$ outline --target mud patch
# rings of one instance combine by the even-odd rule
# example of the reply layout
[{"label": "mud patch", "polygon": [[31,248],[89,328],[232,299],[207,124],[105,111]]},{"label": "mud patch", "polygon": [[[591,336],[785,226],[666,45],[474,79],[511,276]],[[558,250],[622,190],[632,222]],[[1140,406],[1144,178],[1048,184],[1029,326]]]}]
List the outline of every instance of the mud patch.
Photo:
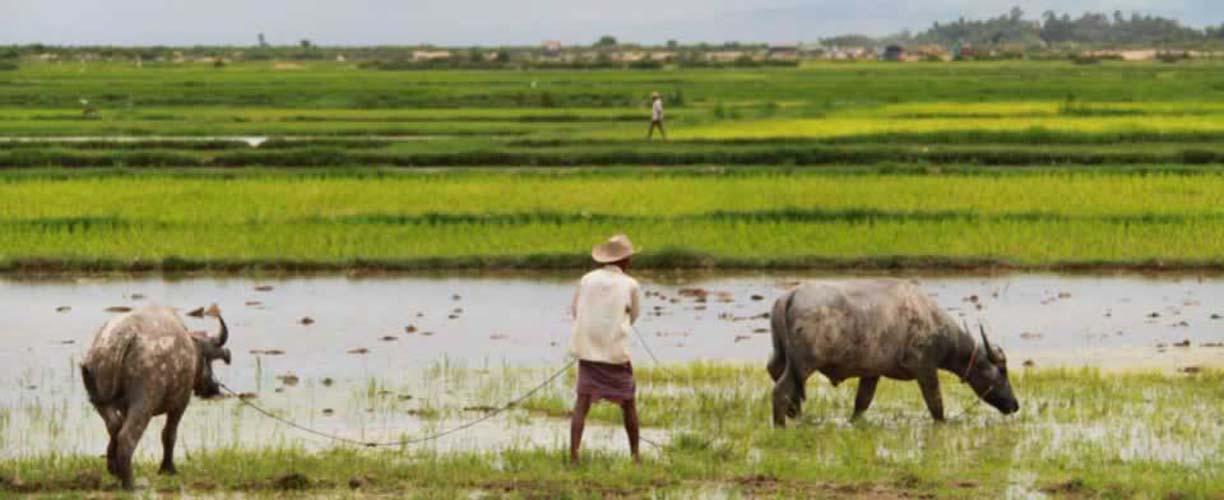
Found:
[{"label": "mud patch", "polygon": [[933,494],[919,492],[872,483],[852,484],[839,484],[793,480],[782,480],[770,475],[759,474],[751,476],[741,477],[734,480],[733,486],[741,493],[750,498],[767,497],[812,498],[860,498],[883,499],[919,498],[934,498]]},{"label": "mud patch", "polygon": [[1069,495],[1084,495],[1089,493],[1090,489],[1081,478],[1073,478],[1066,481],[1045,486],[1039,489],[1045,493],[1058,496]]},{"label": "mud patch", "polygon": [[294,472],[280,477],[272,481],[272,485],[274,489],[285,491],[305,490],[311,486],[312,482],[308,477],[303,474]]}]

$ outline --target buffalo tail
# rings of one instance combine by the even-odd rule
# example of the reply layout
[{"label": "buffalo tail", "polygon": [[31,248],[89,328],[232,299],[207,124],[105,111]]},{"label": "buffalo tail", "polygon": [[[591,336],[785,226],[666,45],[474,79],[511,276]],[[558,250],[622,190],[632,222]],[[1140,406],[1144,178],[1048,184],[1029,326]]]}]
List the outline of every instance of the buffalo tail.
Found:
[{"label": "buffalo tail", "polygon": [[806,389],[798,365],[793,361],[787,348],[787,338],[791,335],[788,320],[790,308],[795,293],[793,289],[777,301],[771,314],[771,329],[775,360],[771,364],[781,362],[781,376],[791,377],[792,401],[799,402],[806,400]]}]

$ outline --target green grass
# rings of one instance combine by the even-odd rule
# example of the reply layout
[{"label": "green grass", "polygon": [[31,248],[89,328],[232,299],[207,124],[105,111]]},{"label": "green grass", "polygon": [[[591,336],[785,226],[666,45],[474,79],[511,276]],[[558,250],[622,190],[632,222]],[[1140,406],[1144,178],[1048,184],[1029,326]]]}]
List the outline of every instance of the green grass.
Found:
[{"label": "green grass", "polygon": [[[293,147],[238,148],[218,142],[109,145],[101,143],[22,146],[0,143],[0,167],[499,166],[709,165],[970,164],[1018,166],[1187,163],[1222,164],[1224,82],[1219,62],[1108,64],[1083,67],[1066,62],[1015,62],[952,64],[816,64],[799,68],[612,70],[455,71],[371,71],[346,63],[320,62],[286,65],[275,62],[240,63],[218,69],[206,64],[152,64],[143,68],[112,62],[30,63],[0,78],[0,137],[110,136],[262,136],[299,138]],[[644,143],[647,94],[658,89],[667,97],[671,145]],[[87,98],[98,112],[86,118],[78,100]],[[412,139],[389,145],[371,142],[371,138]]]},{"label": "green grass", "polygon": [[[818,64],[795,68],[628,71],[371,71],[340,63],[161,64],[29,63],[0,76],[0,137],[138,136],[137,142],[0,143],[0,271],[327,269],[547,268],[587,266],[589,245],[626,230],[644,250],[637,266],[810,267],[1224,268],[1224,73],[1221,62],[1075,65],[1064,61],[939,64]],[[865,423],[846,425],[854,389],[813,380],[804,420],[782,432],[768,428],[768,381],[761,367],[711,363],[638,369],[643,424],[671,435],[660,456],[638,469],[619,454],[591,453],[584,467],[565,468],[563,450],[532,446],[495,451],[230,449],[191,453],[175,479],[153,476],[155,463],[139,464],[157,492],[278,496],[298,487],[323,496],[344,496],[354,480],[360,493],[438,497],[480,494],[541,497],[701,495],[818,497],[912,495],[995,497],[1038,491],[1082,497],[1214,497],[1222,493],[1221,372],[1182,375],[1014,370],[1023,411],[1010,419],[997,415],[949,378],[944,383],[953,423],[931,425],[913,384],[885,383]],[[0,494],[93,495],[113,488],[98,457],[51,455],[0,460]],[[657,88],[667,97],[671,143],[644,143],[645,96]],[[570,390],[561,384],[515,411],[517,419],[552,419],[568,410]],[[478,383],[478,375],[444,366],[431,375],[446,389]],[[502,400],[523,381],[508,377],[476,388],[480,400]],[[427,398],[415,410],[434,423],[465,412]],[[360,401],[375,400],[388,381],[372,381],[356,389]],[[274,139],[255,149],[224,136],[268,136]],[[603,405],[591,415],[596,422],[618,423],[616,412]],[[84,117],[78,99],[97,106],[97,116]]]},{"label": "green grass", "polygon": [[[638,264],[651,267],[928,267],[993,265],[1025,268],[1096,267],[1221,267],[1220,163],[1224,163],[1224,73],[1220,62],[1076,65],[1067,62],[1017,62],[954,64],[818,64],[795,68],[730,69],[470,71],[373,71],[342,63],[241,63],[218,68],[200,64],[30,63],[0,77],[0,137],[135,136],[133,142],[0,142],[0,267],[6,270],[231,269],[278,267],[307,269],[467,267],[582,267],[588,246],[615,231],[628,231],[646,250]],[[655,88],[667,96],[672,143],[644,142],[645,96]],[[228,137],[251,135],[272,138],[257,149]],[[96,116],[83,116],[80,98],[97,107]]]},{"label": "green grass", "polygon": [[[666,431],[670,437],[641,467],[632,466],[623,452],[586,452],[583,466],[565,466],[565,451],[551,446],[525,446],[485,451],[437,451],[426,447],[386,451],[346,448],[314,453],[295,447],[221,449],[194,453],[178,462],[180,474],[172,478],[156,476],[154,462],[139,462],[136,475],[150,479],[154,491],[275,496],[294,490],[332,496],[356,489],[358,493],[424,496],[449,496],[479,492],[512,496],[563,496],[725,493],[734,496],[934,495],[940,497],[992,497],[1029,492],[1129,498],[1212,498],[1223,492],[1224,429],[1216,415],[1224,374],[1213,370],[1193,375],[1129,372],[1106,374],[1093,370],[1016,370],[1011,379],[1023,408],[1007,418],[981,403],[950,375],[944,378],[944,399],[952,417],[944,426],[930,422],[915,384],[885,381],[863,422],[846,423],[853,400],[853,382],[834,388],[818,376],[811,380],[804,415],[784,431],[770,428],[769,381],[760,366],[718,363],[641,367],[637,370],[640,417],[647,429]],[[0,492],[64,495],[113,490],[115,481],[105,476],[103,461],[95,456],[53,455],[0,459]],[[555,426],[557,435],[566,433],[572,375],[518,409],[519,417]],[[600,405],[591,414],[591,421],[616,426],[620,418],[613,406]],[[482,374],[479,378],[519,380],[522,372]]]},{"label": "green grass", "polygon": [[164,64],[138,68],[131,64],[103,62],[28,63],[2,76],[5,85],[0,86],[0,107],[77,108],[78,98],[88,98],[103,111],[131,107],[205,106],[384,109],[413,107],[518,108],[550,103],[559,108],[637,106],[656,88],[668,97],[681,91],[687,104],[778,102],[785,107],[802,101],[812,105],[881,104],[905,102],[1062,101],[1071,93],[1083,101],[1187,101],[1218,100],[1224,96],[1218,62],[1109,64],[1085,67],[1066,62],[1009,62],[954,64],[816,64],[801,68],[699,69],[652,71],[581,70],[495,71],[426,71],[392,72],[358,69],[354,63],[309,62],[288,70],[274,62],[241,63],[218,69],[206,64]]},{"label": "green grass", "polygon": [[285,267],[317,268],[374,267],[582,267],[588,246],[614,232],[627,231],[645,250],[640,264],[650,267],[707,265],[754,267],[877,265],[927,265],[991,263],[1029,267],[1148,264],[1218,266],[1224,234],[1224,176],[1208,171],[1169,174],[1114,172],[1040,171],[1001,174],[863,174],[761,169],[722,171],[462,171],[417,173],[380,170],[375,174],[250,172],[232,175],[116,172],[76,177],[17,172],[0,177],[0,261],[8,268],[41,266],[94,269]]}]

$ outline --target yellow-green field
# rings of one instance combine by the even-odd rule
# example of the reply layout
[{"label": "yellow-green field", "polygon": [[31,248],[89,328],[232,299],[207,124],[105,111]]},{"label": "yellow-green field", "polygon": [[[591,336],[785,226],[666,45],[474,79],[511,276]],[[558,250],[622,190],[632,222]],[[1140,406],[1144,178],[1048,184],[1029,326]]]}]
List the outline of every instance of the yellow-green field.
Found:
[{"label": "yellow-green field", "polygon": [[838,174],[768,169],[736,172],[669,171],[457,172],[306,175],[298,173],[255,171],[238,175],[139,174],[106,173],[65,178],[11,174],[0,186],[1,260],[7,267],[40,266],[92,269],[274,267],[326,268],[363,267],[410,268],[433,266],[582,266],[586,247],[608,234],[627,230],[646,250],[641,264],[655,267],[709,265],[740,267],[969,264],[1032,267],[1084,266],[1221,266],[1219,242],[1224,242],[1224,177],[1214,173],[1154,174],[1054,171],[999,175],[963,174]]},{"label": "yellow-green field", "polygon": [[[0,272],[186,271],[586,268],[591,244],[625,231],[643,251],[634,265],[653,268],[1116,269],[1224,269],[1224,62],[1074,64],[1031,61],[931,64],[851,63],[751,69],[392,71],[333,61],[202,64],[22,61],[16,71],[0,71]],[[633,467],[621,456],[594,452],[586,465],[565,469],[563,451],[543,445],[484,452],[258,449],[192,450],[176,478],[152,477],[152,492],[191,495],[358,495],[581,497],[596,496],[995,497],[1045,494],[1105,498],[1212,498],[1223,492],[1219,371],[1196,367],[1192,374],[1013,369],[1023,410],[1010,420],[966,403],[947,426],[930,424],[911,385],[886,384],[868,421],[846,425],[851,387],[814,389],[805,418],[784,432],[768,426],[768,380],[761,368],[716,363],[639,369],[644,424],[670,437],[643,467]],[[109,495],[113,487],[96,456],[53,454],[0,459],[0,494]],[[515,419],[550,419],[567,411],[569,385],[537,396],[511,412]],[[670,141],[647,142],[647,95],[656,90],[665,97]],[[519,388],[522,374],[482,371],[467,375]],[[972,397],[948,378],[949,401]],[[373,379],[362,403],[383,397]],[[592,418],[614,424],[616,415],[601,409]],[[153,463],[140,463],[138,476],[151,477]],[[513,396],[489,390],[491,402]]]},{"label": "yellow-green field", "polygon": [[[812,64],[797,68],[616,70],[384,71],[338,62],[135,65],[95,60],[73,64],[29,61],[0,75],[0,187],[0,262],[8,269],[162,269],[581,266],[585,248],[613,231],[627,231],[646,247],[643,266],[819,266],[1218,267],[1224,252],[1219,166],[1224,160],[1224,64],[1211,61],[1080,66],[1065,62],[930,64]],[[671,142],[645,142],[646,96],[655,89],[664,94]]]}]

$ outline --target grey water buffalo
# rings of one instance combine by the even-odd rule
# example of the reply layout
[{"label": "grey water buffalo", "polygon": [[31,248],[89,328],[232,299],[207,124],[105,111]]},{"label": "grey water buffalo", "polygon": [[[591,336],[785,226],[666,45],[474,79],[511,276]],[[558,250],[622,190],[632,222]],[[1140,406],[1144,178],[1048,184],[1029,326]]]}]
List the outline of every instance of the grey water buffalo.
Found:
[{"label": "grey water buffalo", "polygon": [[228,338],[228,329],[215,304],[204,313],[219,320],[220,330],[216,337],[189,332],[174,309],[163,307],[149,307],[111,318],[98,332],[81,365],[82,379],[91,402],[104,421],[110,438],[106,456],[108,471],[120,479],[124,488],[132,488],[132,456],[151,418],[165,414],[166,420],[162,432],[163,456],[159,473],[174,474],[173,452],[178,425],[193,393],[204,398],[220,395],[220,387],[213,375],[211,364],[218,359],[231,363],[231,354],[224,346]]},{"label": "grey water buffalo", "polygon": [[784,427],[786,417],[796,418],[806,397],[805,382],[812,373],[821,372],[835,386],[848,378],[859,377],[852,419],[856,419],[870,406],[880,377],[906,381],[917,380],[928,409],[937,422],[945,419],[937,372],[941,369],[952,372],[971,387],[980,398],[1004,414],[1014,413],[1020,408],[1008,379],[1005,355],[1002,350],[990,344],[982,328],[980,344],[917,286],[907,281],[882,279],[806,283],[786,293],[775,302],[771,314],[773,353],[767,368],[775,383],[773,391],[773,419],[775,426]]}]

